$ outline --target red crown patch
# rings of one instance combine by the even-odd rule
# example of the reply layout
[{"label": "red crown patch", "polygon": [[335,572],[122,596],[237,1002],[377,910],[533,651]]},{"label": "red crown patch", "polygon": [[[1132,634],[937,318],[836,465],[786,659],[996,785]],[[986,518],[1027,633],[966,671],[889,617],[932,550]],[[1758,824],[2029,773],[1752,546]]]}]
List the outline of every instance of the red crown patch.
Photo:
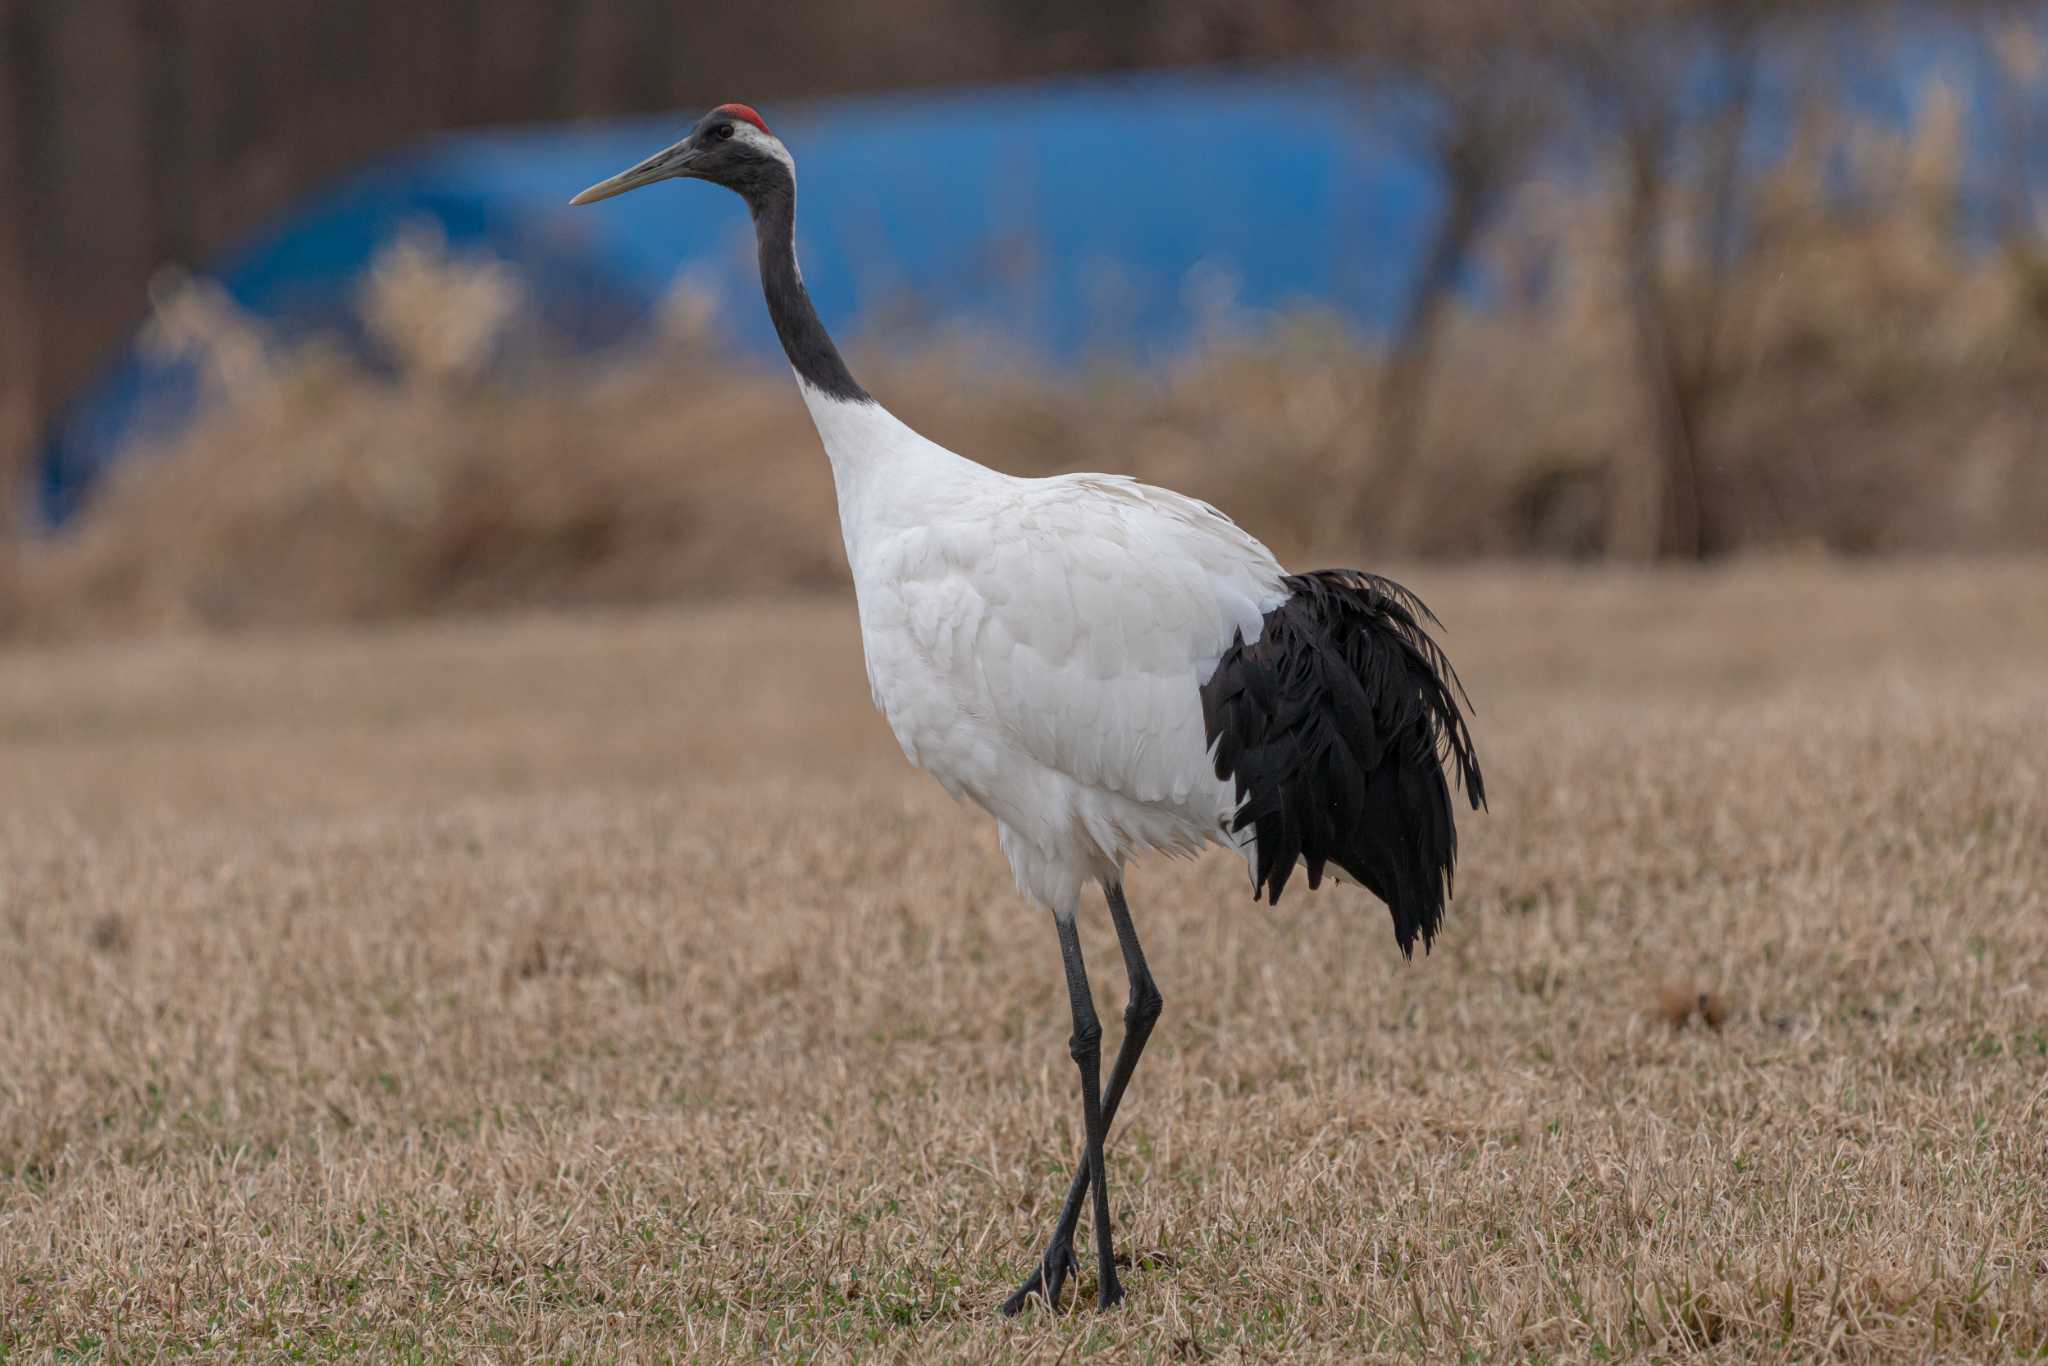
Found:
[{"label": "red crown patch", "polygon": [[747,105],[738,103],[729,103],[718,106],[712,113],[727,116],[744,121],[771,135],[770,130],[756,110]]}]

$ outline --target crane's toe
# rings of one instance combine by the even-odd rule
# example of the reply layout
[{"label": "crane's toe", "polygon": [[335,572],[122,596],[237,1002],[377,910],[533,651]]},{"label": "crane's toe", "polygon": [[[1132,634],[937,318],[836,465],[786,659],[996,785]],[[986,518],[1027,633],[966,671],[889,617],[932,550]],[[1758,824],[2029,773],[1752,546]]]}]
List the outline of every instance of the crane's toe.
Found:
[{"label": "crane's toe", "polygon": [[1003,1304],[1002,1311],[1006,1317],[1016,1316],[1032,1298],[1042,1298],[1049,1307],[1057,1308],[1067,1278],[1078,1269],[1078,1264],[1069,1238],[1057,1246],[1049,1246],[1024,1282]]}]

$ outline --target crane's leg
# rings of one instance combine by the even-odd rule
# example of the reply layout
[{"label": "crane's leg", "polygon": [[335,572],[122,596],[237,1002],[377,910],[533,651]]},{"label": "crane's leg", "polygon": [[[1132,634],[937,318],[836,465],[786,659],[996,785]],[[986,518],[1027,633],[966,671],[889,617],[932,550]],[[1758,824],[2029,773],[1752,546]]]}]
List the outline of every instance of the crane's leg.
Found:
[{"label": "crane's leg", "polygon": [[1105,1126],[1100,1093],[1100,1026],[1087,979],[1075,917],[1055,915],[1072,1012],[1073,1028],[1068,1049],[1079,1070],[1087,1163],[1094,1190],[1093,1222],[1098,1263],[1098,1306],[1107,1309],[1123,1298],[1115,1267],[1103,1151]]},{"label": "crane's leg", "polygon": [[[1108,885],[1104,889],[1129,978],[1129,998],[1124,1015],[1125,1032],[1101,1105],[1105,1135],[1163,1007],[1163,999],[1151,976],[1120,885]],[[1016,1315],[1033,1294],[1042,1294],[1049,1305],[1057,1306],[1065,1279],[1075,1266],[1072,1242],[1083,1201],[1091,1183],[1092,1168],[1090,1154],[1083,1150],[1053,1234],[1040,1259],[1021,1287],[1002,1305],[1005,1315]]]}]

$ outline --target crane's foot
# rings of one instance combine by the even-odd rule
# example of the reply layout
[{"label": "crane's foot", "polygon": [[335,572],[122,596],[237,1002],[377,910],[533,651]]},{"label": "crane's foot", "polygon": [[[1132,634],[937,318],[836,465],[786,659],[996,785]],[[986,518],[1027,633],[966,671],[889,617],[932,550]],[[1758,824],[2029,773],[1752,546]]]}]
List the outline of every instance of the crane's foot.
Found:
[{"label": "crane's foot", "polygon": [[1007,1317],[1016,1316],[1034,1296],[1043,1300],[1048,1307],[1057,1310],[1066,1280],[1078,1267],[1070,1236],[1049,1246],[1026,1280],[1002,1305],[1002,1312]]}]

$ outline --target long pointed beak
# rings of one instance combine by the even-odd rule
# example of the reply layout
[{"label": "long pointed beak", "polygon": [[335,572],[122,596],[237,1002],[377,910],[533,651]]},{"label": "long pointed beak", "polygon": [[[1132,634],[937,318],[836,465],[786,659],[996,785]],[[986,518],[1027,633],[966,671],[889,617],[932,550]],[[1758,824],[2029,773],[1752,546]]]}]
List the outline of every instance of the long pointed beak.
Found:
[{"label": "long pointed beak", "polygon": [[584,205],[617,196],[652,183],[688,174],[688,164],[696,150],[687,137],[625,171],[585,189],[570,201],[570,205]]}]

